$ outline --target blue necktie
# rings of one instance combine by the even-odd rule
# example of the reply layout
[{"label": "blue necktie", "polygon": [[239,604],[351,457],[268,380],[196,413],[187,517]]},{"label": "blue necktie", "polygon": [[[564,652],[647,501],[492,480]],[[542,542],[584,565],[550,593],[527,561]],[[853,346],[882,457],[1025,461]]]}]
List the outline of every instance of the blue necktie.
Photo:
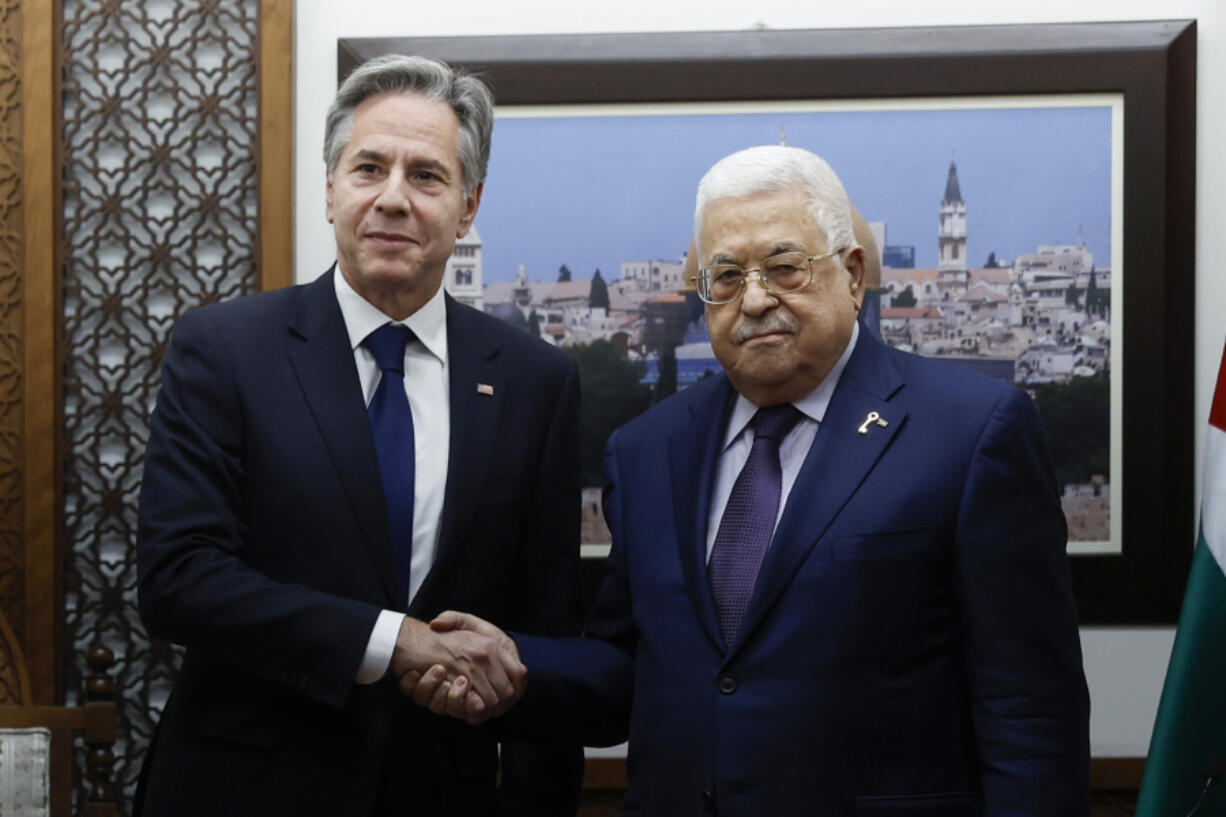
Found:
[{"label": "blue necktie", "polygon": [[721,518],[708,566],[708,571],[719,622],[726,646],[730,646],[735,640],[750,599],[762,561],[771,541],[780,502],[782,482],[779,443],[802,416],[792,404],[784,404],[758,410],[753,419],[754,438],[750,454],[735,482]]},{"label": "blue necktie", "polygon": [[413,420],[405,389],[404,374],[404,357],[406,344],[414,336],[407,327],[387,324],[368,335],[363,343],[373,355],[382,373],[380,381],[368,407],[388,516],[389,531],[394,550],[399,586],[408,602],[412,550],[415,459]]}]

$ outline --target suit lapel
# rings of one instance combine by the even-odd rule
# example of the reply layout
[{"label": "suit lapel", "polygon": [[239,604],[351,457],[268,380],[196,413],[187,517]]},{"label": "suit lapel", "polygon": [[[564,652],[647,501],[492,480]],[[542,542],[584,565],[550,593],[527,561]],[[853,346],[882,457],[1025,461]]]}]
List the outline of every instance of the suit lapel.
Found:
[{"label": "suit lapel", "polygon": [[[784,590],[840,510],[859,487],[906,420],[906,412],[901,403],[888,402],[904,383],[879,342],[862,331],[852,356],[836,388],[816,436],[797,477],[771,545],[765,557],[739,635],[730,654],[749,636]],[[862,435],[858,430],[872,410],[889,423],[884,427],[873,425]]]},{"label": "suit lapel", "polygon": [[689,388],[700,392],[691,403],[690,421],[669,436],[669,456],[677,540],[682,571],[696,615],[714,644],[722,650],[724,645],[706,569],[707,518],[710,512],[711,495],[725,426],[733,395],[729,382],[721,374],[713,383],[701,382]]},{"label": "suit lapel", "polygon": [[397,590],[396,570],[387,524],[387,516],[372,435],[346,327],[337,301],[331,271],[303,289],[298,310],[289,328],[301,341],[299,348],[291,352],[291,361],[304,397],[337,470],[341,482],[358,521],[364,543],[394,608],[403,608],[404,593]]},{"label": "suit lapel", "polygon": [[[438,547],[435,563],[410,607],[409,614],[421,614],[433,609],[434,599],[457,563],[490,465],[506,388],[505,375],[495,363],[500,346],[466,308],[446,296],[447,315],[450,421],[449,459]],[[492,387],[478,392],[478,385]]]}]

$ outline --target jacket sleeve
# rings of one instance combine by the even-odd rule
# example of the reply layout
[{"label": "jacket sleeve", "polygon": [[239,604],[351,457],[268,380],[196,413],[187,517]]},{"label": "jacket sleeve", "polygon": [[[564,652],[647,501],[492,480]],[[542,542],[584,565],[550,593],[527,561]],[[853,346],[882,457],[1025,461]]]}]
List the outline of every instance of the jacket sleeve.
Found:
[{"label": "jacket sleeve", "polygon": [[[582,619],[579,550],[580,511],[578,425],[579,383],[577,366],[569,360],[560,388],[551,403],[554,408],[535,481],[530,510],[522,532],[510,584],[515,590],[509,622],[515,629],[541,636],[570,636],[579,634]],[[584,760],[581,747],[572,740],[558,739],[535,742],[505,741],[501,748],[500,814],[505,815],[556,815],[562,817],[574,814],[583,777]]]},{"label": "jacket sleeve", "polygon": [[237,669],[330,705],[341,706],[348,695],[379,609],[375,606],[332,595],[304,585],[278,582],[251,565],[245,473],[245,441],[252,430],[245,428],[244,404],[231,351],[208,309],[187,312],[174,330],[163,364],[161,390],[152,416],[141,491],[137,538],[138,600],[142,621],[152,637],[179,643]]},{"label": "jacket sleeve", "polygon": [[588,619],[583,637],[547,638],[515,632],[514,636],[529,674],[526,697],[509,712],[501,726],[509,733],[531,738],[567,737],[592,746],[614,745],[627,740],[634,682],[634,652],[637,636],[633,620],[624,546],[619,537],[622,529],[616,446],[618,432],[614,432],[606,446],[604,512],[614,540],[602,584]]},{"label": "jacket sleeve", "polygon": [[986,815],[1085,815],[1089,807],[1089,702],[1066,552],[1067,531],[1039,417],[1032,400],[1018,389],[1009,389],[995,406],[980,435],[960,505],[955,542],[955,567],[958,596],[965,630],[965,657]]}]

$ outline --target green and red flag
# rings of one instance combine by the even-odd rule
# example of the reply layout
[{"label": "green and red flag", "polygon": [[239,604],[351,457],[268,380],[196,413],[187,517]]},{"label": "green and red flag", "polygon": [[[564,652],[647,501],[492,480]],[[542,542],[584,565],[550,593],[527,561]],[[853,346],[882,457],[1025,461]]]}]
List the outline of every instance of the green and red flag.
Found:
[{"label": "green and red flag", "polygon": [[[1226,359],[1224,355],[1214,395],[1207,438],[1200,529],[1138,799],[1136,817],[1184,817],[1199,801],[1211,770],[1225,763],[1226,751]],[[1226,815],[1226,780],[1211,788],[1196,816]]]}]

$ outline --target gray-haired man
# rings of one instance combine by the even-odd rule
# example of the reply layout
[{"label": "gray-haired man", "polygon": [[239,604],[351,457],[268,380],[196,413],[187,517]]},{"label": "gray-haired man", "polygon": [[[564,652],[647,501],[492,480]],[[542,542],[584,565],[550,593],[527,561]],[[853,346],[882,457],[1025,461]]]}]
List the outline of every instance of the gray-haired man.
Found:
[{"label": "gray-haired man", "polygon": [[399,694],[395,676],[437,665],[469,686],[473,706],[488,713],[501,711],[522,688],[524,668],[492,639],[473,633],[434,634],[423,622],[445,608],[469,609],[503,625],[548,635],[578,631],[578,532],[577,373],[572,361],[533,338],[452,300],[441,288],[446,262],[477,214],[489,151],[493,101],[482,83],[429,59],[392,56],[365,64],[344,82],[329,113],[326,132],[327,212],[336,234],[337,264],[313,283],[188,312],[177,326],[166,354],[162,389],[151,424],[138,536],[141,611],[150,634],[188,647],[143,772],[137,810],[149,815],[328,815],[573,813],[582,757],[575,748],[503,746],[500,797],[498,745],[481,730],[432,715]]}]

